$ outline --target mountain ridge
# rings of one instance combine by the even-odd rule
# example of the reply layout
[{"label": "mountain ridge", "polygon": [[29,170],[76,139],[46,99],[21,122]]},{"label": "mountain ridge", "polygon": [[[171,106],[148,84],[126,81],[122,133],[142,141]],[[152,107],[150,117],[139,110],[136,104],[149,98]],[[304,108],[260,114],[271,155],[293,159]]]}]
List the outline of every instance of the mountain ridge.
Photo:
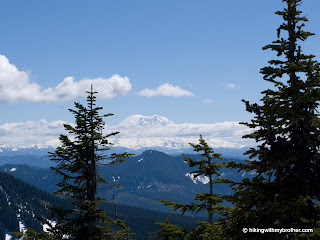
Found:
[{"label": "mountain ridge", "polygon": [[[122,163],[111,165],[101,166],[99,172],[107,181],[111,185],[121,184],[119,188],[111,189],[107,191],[100,190],[99,195],[112,200],[112,194],[116,196],[118,202],[121,204],[147,208],[155,210],[169,212],[170,208],[162,206],[157,200],[168,200],[185,203],[191,202],[195,194],[199,192],[208,192],[208,181],[205,177],[193,178],[192,171],[185,162],[183,156],[173,156],[154,150],[148,150],[139,155],[130,158],[126,161]],[[61,179],[49,169],[36,168],[25,165],[12,164],[0,166],[0,171],[4,171],[17,177],[46,191],[52,192],[58,189],[56,185]],[[236,170],[222,169],[224,176],[230,177],[236,180],[246,176],[244,172],[237,173]],[[215,188],[219,193],[228,194],[231,190],[221,184],[217,184]],[[188,157],[197,158],[202,157],[199,155],[191,154],[187,154]],[[235,159],[225,158],[225,161],[233,160],[240,161]]]},{"label": "mountain ridge", "polygon": [[[13,176],[2,171],[0,171],[0,205],[2,208],[0,211],[0,240],[5,240],[10,239],[10,232],[16,232],[31,227],[39,232],[43,230],[44,226],[40,221],[36,219],[37,215],[48,218],[46,206],[49,205],[53,207],[66,206],[69,204],[62,199],[37,188],[18,179]],[[141,240],[150,239],[150,233],[160,229],[154,224],[160,220],[164,220],[168,217],[167,213],[157,212],[151,210],[118,204],[117,208],[120,218],[126,220],[132,232],[135,233],[132,239]],[[173,214],[171,217],[171,221],[187,228],[188,229],[195,227],[196,220],[203,220],[201,219]],[[110,203],[102,203],[102,207],[106,212],[108,216],[114,216],[114,206]]]}]

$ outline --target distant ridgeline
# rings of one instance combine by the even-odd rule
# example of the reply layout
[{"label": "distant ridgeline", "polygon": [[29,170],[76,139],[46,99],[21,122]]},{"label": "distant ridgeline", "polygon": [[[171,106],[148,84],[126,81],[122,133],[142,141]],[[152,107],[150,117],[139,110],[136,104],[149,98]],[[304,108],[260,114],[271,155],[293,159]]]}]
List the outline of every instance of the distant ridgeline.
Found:
[{"label": "distant ridgeline", "polygon": [[[21,161],[29,161],[29,165],[41,167],[49,167],[42,164],[47,164],[52,165],[56,163],[50,161],[48,152],[54,152],[55,148],[51,147],[35,148],[31,147],[27,148],[19,147],[21,148],[13,147],[6,147],[0,146],[0,165],[8,163],[13,163],[15,164]],[[146,151],[150,150],[150,149],[166,153],[172,155],[181,155],[181,153],[194,153],[193,149],[187,144],[188,139],[182,143],[186,144],[186,148],[182,147],[172,148],[166,147],[171,144],[168,143],[163,146],[159,146],[147,147],[133,145],[132,148],[117,146],[110,146],[110,152],[114,153],[118,153],[129,152],[134,154],[139,155]],[[216,147],[214,151],[221,153],[225,157],[235,157],[239,159],[244,159],[243,153],[250,149],[249,147],[240,148],[220,147]]]},{"label": "distant ridgeline", "polygon": [[[177,156],[173,156],[152,150],[148,150],[139,155],[129,159],[125,162],[111,166],[102,166],[99,173],[111,184],[120,184],[120,188],[109,189],[100,191],[99,195],[112,199],[113,193],[116,197],[117,203],[127,205],[146,208],[153,210],[169,212],[172,209],[165,207],[157,200],[166,199],[183,203],[192,202],[195,193],[206,192],[208,185],[208,179],[204,176],[195,178],[189,173],[193,170],[188,166],[181,155]],[[4,171],[11,174],[16,177],[45,191],[51,193],[57,189],[56,185],[61,179],[49,169],[44,169],[32,167],[25,165],[7,164],[0,167],[0,171]],[[235,170],[222,168],[221,172],[223,176],[236,181],[253,176],[255,172],[249,173],[243,171],[239,173]],[[222,184],[220,184],[213,190],[216,192],[226,194],[230,193],[230,189]],[[191,158],[199,158],[199,155],[190,155]],[[235,160],[226,158],[224,161]],[[237,160],[236,161],[243,162],[243,160]]]},{"label": "distant ridgeline", "polygon": [[[0,240],[4,240],[7,233],[19,231],[26,227],[30,227],[38,231],[42,231],[43,227],[40,221],[35,217],[39,215],[48,218],[46,208],[49,205],[54,207],[59,206],[68,206],[67,202],[63,200],[26,183],[18,179],[7,173],[0,171]],[[130,206],[118,205],[118,212],[121,218],[126,220],[132,232],[135,234],[132,239],[140,240],[144,240],[150,237],[149,233],[157,231],[158,227],[155,223],[160,220],[167,219],[168,214]],[[171,220],[173,222],[189,229],[195,227],[196,218],[177,215],[172,215]],[[114,204],[106,203],[101,207],[106,210],[106,211],[109,216],[114,216]]]}]

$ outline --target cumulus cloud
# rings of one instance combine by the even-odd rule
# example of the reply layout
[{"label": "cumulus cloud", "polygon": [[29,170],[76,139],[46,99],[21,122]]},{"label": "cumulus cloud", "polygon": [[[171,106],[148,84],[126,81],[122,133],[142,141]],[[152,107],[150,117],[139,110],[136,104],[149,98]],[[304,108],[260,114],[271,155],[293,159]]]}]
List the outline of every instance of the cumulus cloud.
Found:
[{"label": "cumulus cloud", "polygon": [[[222,122],[210,124],[200,124],[188,123],[176,124],[166,118],[159,116],[150,116],[134,115],[127,118],[115,125],[107,125],[103,133],[108,134],[115,131],[121,132],[112,138],[111,142],[115,143],[115,146],[127,147],[137,149],[146,147],[161,146],[172,148],[189,147],[188,142],[197,143],[201,133],[209,144],[215,147],[234,147],[238,148],[246,146],[252,146],[256,143],[253,140],[243,139],[242,136],[253,131],[242,125],[237,122]],[[58,138],[60,134],[69,134],[64,129],[63,124],[68,123],[64,121],[57,121],[49,122],[43,119],[39,121],[31,121],[16,123],[7,123],[0,126],[0,146],[37,147],[55,147],[61,144]]]},{"label": "cumulus cloud", "polygon": [[155,89],[147,89],[149,88],[144,89],[137,93],[138,95],[147,97],[162,96],[180,97],[185,96],[193,96],[195,95],[191,92],[187,90],[183,89],[179,86],[173,86],[173,85],[168,83],[164,83]]},{"label": "cumulus cloud", "polygon": [[86,97],[87,95],[86,91],[90,89],[91,84],[93,85],[94,91],[98,91],[98,96],[102,98],[112,98],[125,95],[131,90],[132,86],[129,79],[126,77],[121,77],[118,75],[113,75],[112,77],[107,79],[103,78],[88,79],[88,78],[79,81],[75,81],[73,77],[68,77],[64,79],[62,83],[58,84],[54,89],[50,88],[43,90],[42,94],[43,94],[46,99],[50,101],[64,100],[69,99],[80,97]]},{"label": "cumulus cloud", "polygon": [[109,78],[97,78],[91,79],[87,78],[75,81],[74,77],[67,77],[59,84],[53,88],[48,88],[44,89],[39,85],[30,81],[29,73],[24,71],[20,71],[15,65],[11,64],[7,58],[3,55],[0,55],[0,103],[9,102],[21,102],[30,101],[34,102],[45,101],[56,101],[65,100],[87,96],[86,92],[90,89],[91,83],[95,90],[99,92],[98,95],[101,98],[112,98],[125,95],[131,90],[132,86],[129,79],[126,77],[122,77],[118,75],[114,75]]},{"label": "cumulus cloud", "polygon": [[15,123],[7,123],[0,126],[0,146],[27,146],[50,147],[54,147],[59,145],[59,135],[65,133],[63,125],[67,122],[63,121],[57,121],[49,122],[43,119],[39,121],[31,121]]},{"label": "cumulus cloud", "polygon": [[226,86],[228,88],[239,88],[236,84],[232,83],[228,83]]}]

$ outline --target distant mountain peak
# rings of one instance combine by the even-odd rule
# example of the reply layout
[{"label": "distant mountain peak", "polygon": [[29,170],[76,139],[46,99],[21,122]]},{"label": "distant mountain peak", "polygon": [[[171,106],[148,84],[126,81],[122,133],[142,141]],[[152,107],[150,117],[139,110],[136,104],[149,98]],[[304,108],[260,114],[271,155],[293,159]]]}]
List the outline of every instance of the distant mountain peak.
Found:
[{"label": "distant mountain peak", "polygon": [[149,126],[163,126],[171,124],[175,124],[173,122],[164,117],[157,115],[149,116],[145,116],[138,114],[134,115],[132,115],[126,118],[117,125],[120,126],[144,126],[142,127]]},{"label": "distant mountain peak", "polygon": [[[138,114],[129,116],[117,124],[107,126],[105,133],[112,131],[121,133],[119,135],[112,137],[113,150],[121,152],[123,148],[126,151],[138,151],[140,154],[143,150],[152,149],[168,153],[175,154],[193,151],[189,143],[197,143],[199,140],[199,134],[203,135],[209,145],[215,148],[238,149],[246,147],[240,143],[238,138],[247,132],[238,127],[238,122],[229,122],[210,124],[176,123],[172,122],[167,118],[159,115],[145,116]],[[24,143],[14,144],[0,144],[0,156],[34,155],[43,156],[48,156],[48,152],[54,152],[56,147],[61,144],[58,139],[58,131],[50,135],[51,140],[46,140],[39,143],[29,143],[26,139]],[[47,130],[51,127],[48,125]],[[56,135],[56,139],[52,138]]]}]

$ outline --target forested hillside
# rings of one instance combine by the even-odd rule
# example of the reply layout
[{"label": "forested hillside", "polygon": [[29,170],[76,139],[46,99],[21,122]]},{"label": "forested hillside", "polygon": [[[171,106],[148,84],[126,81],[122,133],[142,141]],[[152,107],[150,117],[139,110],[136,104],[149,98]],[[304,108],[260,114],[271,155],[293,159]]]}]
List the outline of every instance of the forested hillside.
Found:
[{"label": "forested hillside", "polygon": [[[128,205],[167,212],[171,209],[163,206],[158,200],[164,199],[186,203],[192,201],[194,194],[202,191],[206,191],[208,184],[208,178],[194,178],[190,173],[193,169],[186,164],[182,155],[177,156],[173,156],[153,150],[148,150],[137,156],[132,157],[123,163],[110,166],[100,166],[99,173],[111,184],[120,184],[120,187],[106,190],[100,190],[98,194],[112,200],[112,195],[114,194],[118,203]],[[56,184],[61,180],[51,169],[45,169],[33,167],[25,165],[7,164],[0,167],[0,171],[4,171],[30,184],[50,193],[58,189]],[[239,182],[241,179],[254,176],[254,171],[248,173],[244,171],[238,172],[235,170],[222,167],[220,171],[223,176]],[[214,192],[222,194],[231,194],[230,187],[226,185],[216,186]],[[235,160],[239,163],[244,163],[244,161],[230,158],[225,158],[226,162]],[[191,158],[198,158],[202,155],[196,154],[186,154]]]},{"label": "forested hillside", "polygon": [[4,172],[0,172],[0,237],[4,240],[5,232],[16,232],[20,230],[19,226],[24,225],[33,228],[38,231],[42,231],[43,228],[41,222],[36,219],[36,216],[40,215],[48,218],[46,207],[48,202],[52,206],[57,206],[66,205],[65,201],[54,196],[46,192],[40,190],[35,187],[25,183]]},{"label": "forested hillside", "polygon": [[[27,227],[30,227],[38,231],[43,231],[43,225],[36,217],[40,215],[49,218],[47,211],[46,206],[68,206],[67,202],[44,191],[38,189],[16,178],[9,174],[0,171],[0,240],[4,240],[6,233],[19,231],[22,224]],[[117,204],[117,206],[119,217],[127,221],[132,233],[136,234],[131,238],[138,240],[145,240],[152,237],[149,233],[157,231],[159,229],[155,224],[157,221],[167,219],[168,214],[144,209]],[[195,226],[196,218],[182,216],[173,214],[171,218],[172,221],[189,229]],[[107,213],[110,217],[115,215],[114,203],[103,203],[102,208],[106,210]]]}]

